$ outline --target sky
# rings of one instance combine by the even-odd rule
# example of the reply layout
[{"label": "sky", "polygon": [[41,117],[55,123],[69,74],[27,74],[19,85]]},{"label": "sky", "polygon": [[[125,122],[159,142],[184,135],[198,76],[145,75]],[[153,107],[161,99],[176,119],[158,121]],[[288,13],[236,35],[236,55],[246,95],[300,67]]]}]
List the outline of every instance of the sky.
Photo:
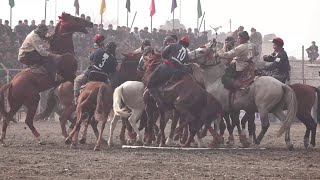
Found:
[{"label": "sky", "polygon": [[[249,32],[252,26],[264,35],[273,33],[282,38],[285,43],[284,47],[289,55],[301,57],[302,45],[309,47],[313,40],[320,44],[320,31],[319,14],[320,0],[222,0],[201,0],[202,11],[205,12],[206,29],[210,29],[209,24],[213,27],[222,26],[219,32],[229,32],[229,19],[231,19],[233,32],[241,25]],[[33,19],[38,23],[44,18],[45,10],[45,0],[15,0],[15,6],[12,11],[13,17],[13,26],[17,24],[18,20],[28,19],[29,21]],[[106,0],[106,11],[103,16],[105,26],[111,22],[115,25],[125,26],[127,21],[126,0]],[[180,19],[182,24],[193,29],[197,26],[197,4],[198,0],[177,0],[178,7],[175,10],[175,19]],[[150,27],[150,8],[151,0],[131,0],[131,12],[129,15],[129,26],[131,23],[135,12],[138,12],[133,27],[137,27],[142,28],[146,26]],[[47,22],[57,19],[56,14],[57,16],[64,11],[75,15],[74,0],[49,0],[47,3]],[[153,27],[158,27],[167,21],[172,19],[171,8],[172,0],[155,0],[156,12],[153,18]],[[101,0],[79,0],[80,8],[80,14],[85,14],[91,16],[96,23],[100,23],[100,8]],[[10,19],[10,8],[8,4],[8,0],[0,0],[0,19]]]}]

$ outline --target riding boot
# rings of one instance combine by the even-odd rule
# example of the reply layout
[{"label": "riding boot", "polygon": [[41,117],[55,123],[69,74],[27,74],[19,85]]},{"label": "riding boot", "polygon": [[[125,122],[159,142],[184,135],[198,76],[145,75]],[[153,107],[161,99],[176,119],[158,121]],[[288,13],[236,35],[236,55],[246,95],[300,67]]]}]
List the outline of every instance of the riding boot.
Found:
[{"label": "riding boot", "polygon": [[149,91],[150,94],[154,99],[158,107],[162,109],[165,108],[165,105],[161,97],[159,90],[156,88],[150,88]]}]

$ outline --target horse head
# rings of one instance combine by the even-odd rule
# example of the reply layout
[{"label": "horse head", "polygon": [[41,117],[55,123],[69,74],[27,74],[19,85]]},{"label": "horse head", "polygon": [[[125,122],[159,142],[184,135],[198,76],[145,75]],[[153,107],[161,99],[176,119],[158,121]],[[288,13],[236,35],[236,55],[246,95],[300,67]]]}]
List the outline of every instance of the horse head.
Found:
[{"label": "horse head", "polygon": [[63,12],[61,16],[59,16],[59,21],[55,28],[55,30],[53,34],[49,37],[50,51],[57,52],[55,53],[62,54],[69,53],[74,54],[74,49],[72,37],[73,33],[78,32],[84,33],[88,33],[87,29],[85,28],[91,28],[93,27],[93,23],[81,18],[77,17],[71,15]]},{"label": "horse head", "polygon": [[215,56],[216,50],[213,48],[211,47],[215,47],[215,43],[209,42],[209,43],[196,49],[192,51],[188,52],[189,59],[193,62],[198,64],[203,68],[215,66],[221,63],[219,58]]}]

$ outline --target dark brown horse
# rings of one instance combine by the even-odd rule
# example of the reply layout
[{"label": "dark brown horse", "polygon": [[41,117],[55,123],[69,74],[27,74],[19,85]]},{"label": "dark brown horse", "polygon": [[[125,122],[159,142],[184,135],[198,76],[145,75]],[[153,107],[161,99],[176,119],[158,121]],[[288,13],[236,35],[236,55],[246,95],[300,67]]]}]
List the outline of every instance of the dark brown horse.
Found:
[{"label": "dark brown horse", "polygon": [[[77,119],[76,124],[72,131],[69,134],[69,135],[65,141],[66,144],[70,144],[72,138],[72,147],[76,147],[78,143],[78,135],[80,128],[81,123],[84,118],[84,112],[94,112],[94,119],[102,122],[102,123],[99,135],[96,146],[95,146],[94,150],[99,150],[102,143],[102,135],[110,112],[112,108],[113,90],[110,84],[106,84],[102,82],[92,82],[88,82],[83,90],[80,94],[78,100],[76,111]],[[91,119],[87,120],[91,122]]]},{"label": "dark brown horse", "polygon": [[[222,108],[219,102],[195,81],[191,75],[187,74],[186,73],[180,81],[176,82],[172,85],[167,86],[167,84],[161,88],[165,104],[167,105],[166,109],[174,109],[180,114],[184,116],[184,121],[177,131],[183,128],[188,124],[190,133],[187,142],[182,146],[189,147],[196,133],[199,133],[199,130],[203,125],[210,126],[213,121],[216,120],[218,115],[221,115],[222,111]],[[155,56],[145,61],[144,83],[148,83],[151,74],[157,66],[161,63],[161,59],[160,59]],[[165,136],[164,131],[166,123],[164,116],[165,109],[159,108],[160,114],[161,115],[160,122],[160,131],[161,137],[160,146],[165,146]],[[146,101],[150,100],[150,98],[144,98],[147,107],[151,103]],[[199,137],[199,144],[197,145],[201,146],[201,139]],[[152,119],[148,119],[148,121],[152,121]],[[147,111],[148,115],[150,112]],[[151,113],[154,113],[152,110]],[[148,97],[147,95],[144,96]]]},{"label": "dark brown horse", "polygon": [[[4,119],[0,141],[4,145],[4,141],[6,134],[6,130],[9,122],[20,108],[24,104],[27,108],[27,114],[25,122],[28,126],[39,143],[42,143],[40,135],[33,124],[33,120],[38,104],[40,98],[39,93],[55,86],[55,82],[46,74],[39,74],[34,72],[29,68],[22,71],[14,77],[14,78],[10,83],[3,86],[0,90],[0,112],[4,117]],[[60,20],[56,28],[54,33],[49,42],[51,51],[58,52],[70,52],[69,49],[73,49],[72,34],[75,32],[87,32],[84,28],[93,26],[93,24],[80,18],[69,15],[69,14],[64,13],[59,18]],[[77,62],[72,54],[66,54],[61,58],[53,60],[57,68],[57,72],[63,76],[65,81],[73,82],[77,68]],[[5,90],[8,90],[8,98],[10,109],[9,113],[5,111],[4,104]]]}]

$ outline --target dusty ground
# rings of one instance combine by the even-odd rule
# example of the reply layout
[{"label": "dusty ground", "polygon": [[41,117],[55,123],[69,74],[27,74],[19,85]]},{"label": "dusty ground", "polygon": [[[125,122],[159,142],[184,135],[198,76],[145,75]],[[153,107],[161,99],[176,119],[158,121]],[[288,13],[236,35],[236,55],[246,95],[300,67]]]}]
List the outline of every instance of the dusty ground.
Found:
[{"label": "dusty ground", "polygon": [[[46,139],[47,145],[39,145],[34,141],[30,131],[23,122],[16,124],[11,124],[8,130],[8,135],[6,141],[9,147],[0,147],[0,179],[111,179],[320,179],[320,155],[319,148],[304,150],[302,142],[303,136],[305,129],[303,125],[294,125],[291,132],[295,149],[291,152],[287,151],[284,141],[284,137],[276,138],[276,132],[279,128],[279,125],[272,124],[265,138],[259,147],[265,147],[265,150],[219,150],[215,149],[211,150],[197,150],[193,151],[179,150],[122,149],[119,146],[108,150],[105,145],[100,153],[92,150],[95,144],[95,138],[90,128],[87,145],[81,145],[79,150],[71,149],[65,145],[62,137],[60,134],[60,128],[58,122],[37,122],[36,126],[39,130],[40,134]],[[206,137],[207,143],[212,137]],[[109,130],[105,131],[105,139]],[[118,134],[116,143],[119,144]]]}]

